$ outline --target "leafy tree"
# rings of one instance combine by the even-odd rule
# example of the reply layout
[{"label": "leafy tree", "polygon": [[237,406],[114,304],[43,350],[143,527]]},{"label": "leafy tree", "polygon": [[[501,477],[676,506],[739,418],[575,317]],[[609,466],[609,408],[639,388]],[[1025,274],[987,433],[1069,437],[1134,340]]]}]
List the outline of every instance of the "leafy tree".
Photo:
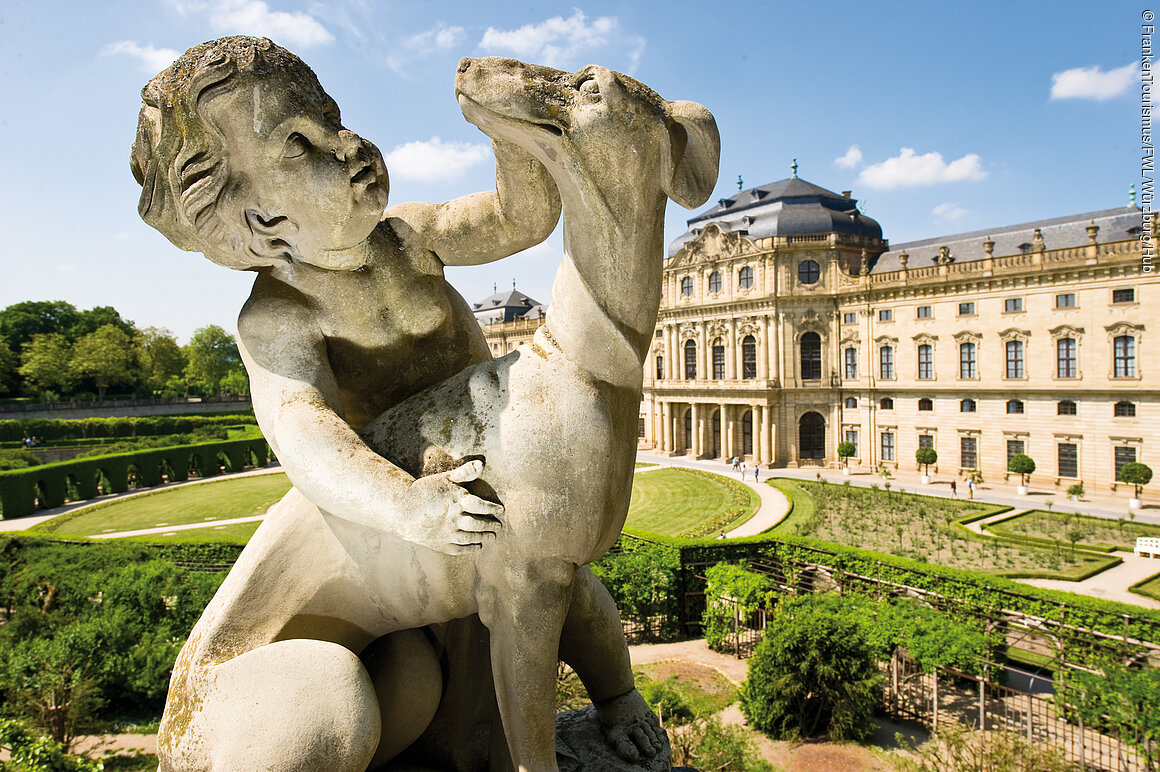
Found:
[{"label": "leafy tree", "polygon": [[0,310],[0,336],[14,352],[20,353],[28,342],[36,335],[42,334],[59,333],[71,341],[71,332],[79,317],[79,313],[73,305],[64,301],[24,301]]},{"label": "leafy tree", "polygon": [[100,772],[105,769],[104,764],[81,756],[70,756],[63,745],[53,740],[30,731],[18,722],[6,719],[0,719],[0,746],[9,751],[10,762],[0,765],[0,769],[9,770],[13,772]]},{"label": "leafy tree", "polygon": [[210,394],[221,395],[221,381],[232,371],[242,368],[240,357],[234,338],[222,328],[215,324],[196,330],[190,341],[183,350],[188,361],[186,373],[191,380],[203,383]]},{"label": "leafy tree", "polygon": [[138,332],[135,341],[136,353],[143,380],[152,393],[157,393],[165,390],[171,379],[180,378],[187,364],[185,356],[173,335],[167,328],[149,327]]},{"label": "leafy tree", "polygon": [[1134,745],[1147,760],[1149,769],[1153,769],[1160,758],[1160,702],[1155,698],[1160,692],[1160,669],[1153,668],[1135,669],[1117,665],[1107,665],[1102,675],[1077,669],[1071,676],[1073,685],[1078,687],[1068,699],[1089,726],[1110,725],[1119,731],[1120,737]]},{"label": "leafy tree", "polygon": [[929,465],[937,463],[938,456],[937,453],[933,448],[918,448],[915,454],[916,462],[920,465],[924,467],[923,475],[929,475]]},{"label": "leafy tree", "polygon": [[18,369],[19,361],[16,355],[5,341],[0,337],[0,396],[15,394],[19,384]]},{"label": "leafy tree", "polygon": [[[656,545],[642,544],[615,554],[609,553],[590,566],[594,574],[606,587],[623,615],[643,624],[647,636],[667,637],[676,631],[669,628],[676,624],[675,606],[677,591],[677,575],[680,565],[677,551]],[[655,630],[654,626],[656,618],[661,618],[662,629]]]},{"label": "leafy tree", "polygon": [[1008,470],[1021,476],[1021,485],[1026,487],[1028,475],[1032,474],[1036,469],[1036,464],[1030,456],[1020,453],[1012,456],[1009,461],[1008,466]]},{"label": "leafy tree", "polygon": [[77,340],[73,347],[71,366],[74,374],[92,379],[98,390],[98,398],[103,400],[107,387],[114,383],[125,383],[130,381],[133,361],[132,339],[124,330],[112,324],[106,324],[95,331],[85,335]]},{"label": "leafy tree", "polygon": [[19,371],[29,385],[36,389],[44,399],[52,389],[67,393],[75,380],[70,364],[72,347],[63,334],[57,333],[36,334],[25,346],[21,357],[22,363]]},{"label": "leafy tree", "polygon": [[1151,468],[1144,464],[1139,462],[1130,462],[1121,467],[1119,478],[1122,481],[1133,485],[1134,489],[1134,493],[1133,498],[1139,499],[1141,494],[1141,487],[1149,483],[1153,476],[1153,472]]},{"label": "leafy tree", "polygon": [[825,732],[834,740],[867,740],[875,730],[874,709],[878,702],[881,678],[863,625],[837,597],[808,596],[784,600],[768,628],[765,639],[759,644],[749,665],[749,677],[740,690],[742,711],[750,725],[777,738],[809,737]]},{"label": "leafy tree", "polygon": [[92,333],[107,325],[112,325],[131,337],[136,333],[136,328],[133,322],[123,319],[118,311],[113,306],[98,306],[91,309],[78,311],[76,320],[66,334],[71,338],[75,340]]},{"label": "leafy tree", "polygon": [[[720,563],[706,569],[706,607],[703,617],[703,624],[706,641],[710,648],[722,651],[733,630],[734,614],[740,614],[744,619],[760,608],[767,608],[773,605],[770,595],[775,586],[770,577],[758,573],[743,565]],[[731,603],[722,602],[727,597]]]},{"label": "leafy tree", "polygon": [[248,376],[245,370],[240,368],[232,370],[222,379],[221,386],[222,393],[229,395],[243,396],[249,393],[249,381]]},{"label": "leafy tree", "polygon": [[843,461],[843,465],[848,467],[848,459],[856,454],[857,450],[854,442],[844,441],[837,445],[837,454]]}]

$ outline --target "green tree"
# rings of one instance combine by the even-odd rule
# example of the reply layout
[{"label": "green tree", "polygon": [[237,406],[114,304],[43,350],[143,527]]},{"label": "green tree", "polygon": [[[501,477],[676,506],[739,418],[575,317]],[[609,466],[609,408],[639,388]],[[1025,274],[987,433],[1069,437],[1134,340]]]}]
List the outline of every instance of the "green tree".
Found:
[{"label": "green tree", "polygon": [[72,340],[72,330],[79,317],[79,313],[73,305],[64,301],[25,301],[7,307],[0,311],[0,336],[14,353],[21,353],[25,345],[35,336],[41,334],[59,333]]},{"label": "green tree", "polygon": [[790,739],[826,733],[834,740],[867,740],[875,730],[874,710],[879,698],[881,678],[863,625],[840,598],[809,596],[784,600],[768,627],[765,639],[759,644],[749,665],[749,677],[740,690],[742,711],[750,725],[777,738]]},{"label": "green tree", "polygon": [[103,400],[107,387],[114,383],[129,383],[132,379],[133,352],[132,341],[129,335],[119,327],[112,324],[105,324],[96,330],[79,338],[73,346],[71,366],[75,375],[91,379],[97,388],[98,398]]},{"label": "green tree", "polygon": [[838,444],[837,449],[837,454],[843,462],[843,466],[848,468],[848,459],[856,454],[857,450],[855,445],[853,442],[845,441]]},{"label": "green tree", "polygon": [[208,393],[212,395],[221,395],[221,381],[233,370],[241,368],[241,362],[234,338],[218,325],[210,325],[196,331],[184,349],[188,363],[186,372],[190,379],[204,384]]},{"label": "green tree", "polygon": [[1067,699],[1090,726],[1110,725],[1119,730],[1120,737],[1134,745],[1147,761],[1149,769],[1153,769],[1160,758],[1160,702],[1155,698],[1160,692],[1160,669],[1152,668],[1135,669],[1119,665],[1107,665],[1103,674],[1091,673],[1079,669],[1071,674],[1073,686],[1078,687]]},{"label": "green tree", "polygon": [[185,356],[173,335],[167,328],[149,327],[138,332],[135,338],[136,353],[143,380],[152,393],[157,393],[165,390],[171,379],[180,378],[187,364]]},{"label": "green tree", "polygon": [[1032,474],[1036,469],[1036,464],[1030,456],[1020,453],[1012,456],[1009,461],[1008,466],[1008,470],[1021,476],[1021,485],[1026,487],[1028,475]]},{"label": "green tree", "polygon": [[68,393],[75,379],[70,364],[73,347],[61,333],[36,334],[24,347],[21,357],[22,362],[19,372],[24,377],[27,384],[36,390],[43,398],[47,398],[50,391],[56,390],[60,393]]},{"label": "green tree", "polygon": [[16,393],[19,385],[19,377],[18,372],[19,360],[6,341],[0,338],[0,396],[12,395]]},{"label": "green tree", "polygon": [[244,368],[232,369],[222,380],[221,385],[222,394],[241,396],[249,394],[249,381],[248,376]]},{"label": "green tree", "polygon": [[1153,474],[1151,468],[1144,464],[1139,462],[1130,462],[1122,466],[1120,470],[1119,479],[1122,481],[1133,485],[1134,491],[1133,498],[1139,499],[1141,494],[1141,487],[1147,484],[1151,481]]},{"label": "green tree", "polygon": [[915,453],[916,462],[924,468],[923,475],[929,475],[929,465],[937,463],[938,456],[937,452],[932,448],[918,448]]},{"label": "green tree", "polygon": [[135,325],[130,321],[123,319],[118,311],[113,306],[98,306],[91,309],[78,311],[76,319],[66,334],[71,338],[75,340],[94,332],[107,325],[111,325],[119,329],[131,338],[136,331]]}]

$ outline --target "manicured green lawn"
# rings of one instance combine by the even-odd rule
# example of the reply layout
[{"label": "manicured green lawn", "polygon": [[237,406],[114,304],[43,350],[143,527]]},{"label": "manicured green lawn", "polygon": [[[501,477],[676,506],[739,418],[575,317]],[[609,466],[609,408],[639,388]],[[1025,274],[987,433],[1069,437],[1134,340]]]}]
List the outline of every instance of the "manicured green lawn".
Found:
[{"label": "manicured green lawn", "polygon": [[254,521],[244,523],[185,530],[175,532],[171,535],[152,535],[145,537],[130,537],[140,541],[147,541],[153,543],[213,543],[246,544],[260,525],[262,521]]},{"label": "manicured green lawn", "polygon": [[1135,585],[1129,588],[1132,592],[1160,601],[1160,572],[1146,581]]},{"label": "manicured green lawn", "polygon": [[[58,536],[93,536],[105,533],[227,519],[262,514],[292,487],[284,474],[276,473],[203,483],[162,490],[136,497],[118,500],[59,517],[35,527],[33,531],[46,531]],[[222,541],[222,538],[204,538],[202,528],[178,533],[181,540]],[[204,533],[221,535],[226,532],[207,528]]]},{"label": "manicured green lawn", "polygon": [[987,529],[994,533],[1003,535],[1026,536],[1056,540],[1070,547],[1069,531],[1075,530],[1082,533],[1082,537],[1075,543],[1079,546],[1089,545],[1097,547],[1110,546],[1129,551],[1133,550],[1137,536],[1160,536],[1160,526],[1124,519],[1116,520],[1040,510],[1033,510],[1010,519],[990,524]]},{"label": "manicured green lawn", "polygon": [[742,522],[752,516],[759,504],[758,497],[744,485],[723,476],[683,468],[668,468],[636,475],[626,527],[631,529],[659,535],[692,537],[709,535],[728,528],[730,524]]}]

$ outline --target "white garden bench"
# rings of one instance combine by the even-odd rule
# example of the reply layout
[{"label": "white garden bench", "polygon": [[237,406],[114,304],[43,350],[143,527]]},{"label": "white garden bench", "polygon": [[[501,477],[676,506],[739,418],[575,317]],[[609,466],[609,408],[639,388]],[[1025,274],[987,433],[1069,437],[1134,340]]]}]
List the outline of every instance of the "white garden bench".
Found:
[{"label": "white garden bench", "polygon": [[1135,554],[1143,557],[1160,558],[1160,537],[1136,537]]}]

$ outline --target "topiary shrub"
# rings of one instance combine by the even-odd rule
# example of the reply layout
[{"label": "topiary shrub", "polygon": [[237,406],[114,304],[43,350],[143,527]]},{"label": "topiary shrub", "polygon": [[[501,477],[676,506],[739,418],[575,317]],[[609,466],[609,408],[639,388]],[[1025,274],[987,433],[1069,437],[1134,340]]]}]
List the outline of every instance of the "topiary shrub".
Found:
[{"label": "topiary shrub", "polygon": [[836,450],[839,457],[843,462],[843,467],[848,467],[848,459],[856,455],[857,449],[853,442],[845,441],[839,443]]},{"label": "topiary shrub", "polygon": [[741,688],[741,709],[750,725],[778,739],[793,739],[827,733],[832,740],[868,740],[877,727],[873,712],[879,700],[881,678],[864,628],[850,608],[840,598],[807,596],[784,601],[767,628],[766,636],[750,661],[748,678]]},{"label": "topiary shrub", "polygon": [[1151,468],[1144,464],[1139,462],[1130,462],[1122,466],[1120,470],[1119,479],[1122,481],[1133,485],[1134,491],[1133,498],[1139,499],[1141,494],[1141,487],[1147,484],[1151,481],[1153,474]]},{"label": "topiary shrub", "polygon": [[937,452],[932,448],[918,448],[915,454],[916,462],[924,468],[923,475],[929,475],[929,466],[936,463],[938,458]]},{"label": "topiary shrub", "polygon": [[1009,461],[1008,466],[1008,470],[1021,476],[1021,485],[1026,488],[1028,475],[1032,474],[1036,469],[1036,464],[1030,456],[1020,453],[1012,456]]}]

